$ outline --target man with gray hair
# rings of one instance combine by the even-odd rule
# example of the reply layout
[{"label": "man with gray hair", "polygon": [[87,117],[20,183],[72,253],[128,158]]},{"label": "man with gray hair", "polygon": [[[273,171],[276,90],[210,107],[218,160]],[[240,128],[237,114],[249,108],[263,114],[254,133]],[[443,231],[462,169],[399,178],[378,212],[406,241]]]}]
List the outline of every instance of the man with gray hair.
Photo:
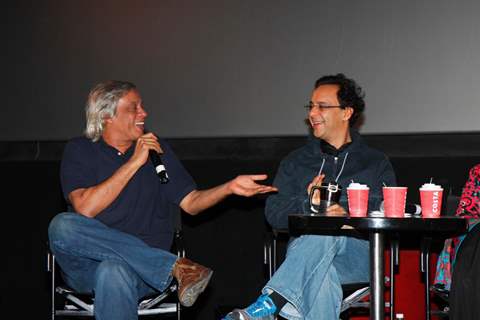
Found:
[{"label": "man with gray hair", "polygon": [[[180,206],[185,212],[194,215],[216,204],[231,194],[249,197],[257,194],[277,191],[274,187],[257,184],[256,181],[266,179],[266,175],[241,175],[219,186],[205,190],[197,190],[196,184],[177,158],[168,144],[151,133],[145,133],[144,127],[147,116],[139,92],[134,84],[122,81],[108,81],[95,86],[89,94],[86,110],[87,123],[85,137],[73,138],[65,147],[61,165],[61,182],[64,195],[69,207],[67,212],[57,215],[51,222],[49,228],[50,246],[62,270],[66,283],[76,290],[84,292],[95,292],[94,311],[96,319],[136,319],[138,300],[148,294],[165,289],[174,277],[179,283],[178,293],[180,304],[190,307],[207,285],[213,271],[185,258],[179,258],[168,251],[173,237],[169,208],[172,204]],[[169,182],[162,185],[148,156],[152,151],[162,154],[163,163],[168,170]]]}]

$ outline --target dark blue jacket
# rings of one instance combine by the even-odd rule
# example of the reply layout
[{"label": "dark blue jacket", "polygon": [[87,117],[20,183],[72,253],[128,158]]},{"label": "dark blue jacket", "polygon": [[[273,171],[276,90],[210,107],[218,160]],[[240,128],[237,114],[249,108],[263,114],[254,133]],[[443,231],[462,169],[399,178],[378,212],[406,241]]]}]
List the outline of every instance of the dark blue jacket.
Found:
[{"label": "dark blue jacket", "polygon": [[378,210],[382,199],[382,183],[392,186],[396,185],[395,175],[391,164],[385,154],[368,146],[357,132],[351,131],[352,143],[345,147],[336,157],[321,150],[321,140],[312,137],[306,145],[292,152],[285,158],[281,162],[273,184],[279,189],[279,193],[269,196],[266,203],[265,214],[270,225],[275,228],[288,228],[288,214],[310,212],[308,201],[307,188],[309,184],[318,173],[324,159],[325,161],[321,172],[325,174],[324,182],[337,181],[343,189],[339,204],[348,210],[346,188],[351,181],[366,184],[370,187],[369,202],[369,211]]}]

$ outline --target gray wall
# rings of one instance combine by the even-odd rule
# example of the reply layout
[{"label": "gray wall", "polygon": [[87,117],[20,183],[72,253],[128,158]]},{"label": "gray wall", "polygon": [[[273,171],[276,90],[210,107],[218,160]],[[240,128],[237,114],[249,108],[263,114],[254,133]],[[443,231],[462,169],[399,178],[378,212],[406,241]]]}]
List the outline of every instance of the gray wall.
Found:
[{"label": "gray wall", "polygon": [[301,106],[308,101],[314,80],[323,74],[341,72],[353,77],[365,88],[367,95],[366,121],[361,131],[371,133],[478,131],[480,91],[480,1],[425,0],[407,1],[381,0],[360,1],[312,0],[308,1],[278,0],[237,0],[102,1],[60,0],[28,1],[22,0],[3,5],[6,18],[4,57],[2,63],[5,95],[0,140],[62,140],[81,133],[84,125],[83,105],[88,91],[97,81],[113,78],[133,81],[139,86],[150,115],[148,126],[160,135],[170,137],[267,136],[304,134],[306,130],[302,120],[306,115]]}]

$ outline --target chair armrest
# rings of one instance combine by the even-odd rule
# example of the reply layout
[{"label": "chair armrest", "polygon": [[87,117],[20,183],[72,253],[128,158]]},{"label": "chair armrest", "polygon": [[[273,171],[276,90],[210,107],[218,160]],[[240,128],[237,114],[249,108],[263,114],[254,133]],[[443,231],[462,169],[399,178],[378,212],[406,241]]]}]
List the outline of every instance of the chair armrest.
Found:
[{"label": "chair armrest", "polygon": [[289,237],[289,230],[285,228],[281,228],[279,229],[272,229],[272,233],[275,239],[276,238],[285,237]]},{"label": "chair armrest", "polygon": [[183,231],[180,229],[176,229],[174,232],[174,239],[173,244],[174,246],[173,251],[180,257],[185,257],[185,249],[184,242]]}]

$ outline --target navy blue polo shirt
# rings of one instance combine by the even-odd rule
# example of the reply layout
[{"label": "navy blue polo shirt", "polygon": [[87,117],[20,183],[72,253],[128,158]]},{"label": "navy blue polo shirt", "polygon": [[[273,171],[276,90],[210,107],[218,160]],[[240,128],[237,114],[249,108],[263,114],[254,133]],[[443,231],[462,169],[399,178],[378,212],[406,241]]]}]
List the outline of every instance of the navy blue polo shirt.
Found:
[{"label": "navy blue polo shirt", "polygon": [[[151,246],[167,250],[170,248],[173,236],[172,219],[169,207],[172,204],[178,205],[185,196],[196,188],[196,184],[175,155],[169,145],[163,140],[159,140],[164,153],[161,157],[170,179],[167,184],[161,184],[151,161],[147,161],[134,175],[111,205],[94,217],[108,226],[138,237]],[[76,189],[95,186],[107,179],[121,166],[126,163],[133,154],[135,144],[123,154],[101,140],[94,142],[84,137],[78,137],[68,142],[64,150],[60,172],[63,194],[69,205],[69,210],[75,212],[67,196]]]}]

